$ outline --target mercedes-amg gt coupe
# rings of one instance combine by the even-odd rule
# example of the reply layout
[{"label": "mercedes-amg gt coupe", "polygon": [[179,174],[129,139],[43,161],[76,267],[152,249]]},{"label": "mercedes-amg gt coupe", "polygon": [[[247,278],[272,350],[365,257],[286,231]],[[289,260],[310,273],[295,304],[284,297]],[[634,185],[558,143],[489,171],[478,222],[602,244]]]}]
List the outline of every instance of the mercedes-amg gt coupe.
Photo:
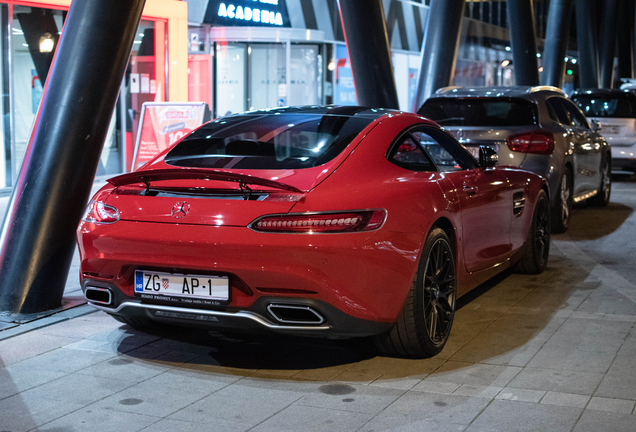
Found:
[{"label": "mercedes-amg gt coupe", "polygon": [[401,356],[423,357],[437,354],[447,341],[453,321],[457,298],[512,265],[521,273],[539,274],[547,265],[550,241],[549,192],[545,179],[517,168],[495,167],[497,155],[484,146],[477,161],[455,139],[430,120],[415,114],[381,109],[330,106],[270,109],[231,115],[206,123],[137,171],[112,178],[91,200],[76,234],[81,255],[81,285],[91,305],[136,328],[173,324],[229,332],[260,332],[337,338],[371,336],[382,351]]}]

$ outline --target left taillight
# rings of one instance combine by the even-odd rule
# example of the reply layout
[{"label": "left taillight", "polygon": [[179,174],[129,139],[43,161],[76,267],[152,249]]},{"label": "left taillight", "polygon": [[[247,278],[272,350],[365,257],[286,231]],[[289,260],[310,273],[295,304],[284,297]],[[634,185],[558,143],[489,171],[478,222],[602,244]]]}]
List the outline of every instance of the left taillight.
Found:
[{"label": "left taillight", "polygon": [[82,220],[86,222],[98,224],[110,224],[119,221],[119,213],[116,208],[105,204],[101,201],[90,200]]},{"label": "left taillight", "polygon": [[541,131],[539,132],[529,132],[516,135],[512,135],[507,138],[507,144],[510,150],[518,152],[542,154],[549,154],[553,153],[555,143],[553,134],[548,132]]},{"label": "left taillight", "polygon": [[386,210],[364,210],[362,211],[328,212],[322,213],[303,213],[280,215],[265,216],[257,219],[248,226],[252,229],[261,232],[294,233],[305,233],[309,234],[318,233],[342,233],[351,232],[372,231],[380,228],[383,224],[386,218]]}]

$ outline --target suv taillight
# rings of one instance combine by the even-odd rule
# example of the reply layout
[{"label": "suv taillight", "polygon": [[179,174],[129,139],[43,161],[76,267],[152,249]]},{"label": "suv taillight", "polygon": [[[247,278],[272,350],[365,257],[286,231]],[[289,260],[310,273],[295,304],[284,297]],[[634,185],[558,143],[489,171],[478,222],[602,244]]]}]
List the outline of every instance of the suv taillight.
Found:
[{"label": "suv taillight", "polygon": [[119,213],[116,208],[105,204],[101,201],[97,201],[91,200],[88,205],[82,220],[86,222],[98,224],[110,224],[119,221]]},{"label": "suv taillight", "polygon": [[371,231],[380,228],[386,219],[386,210],[370,210],[364,211],[332,212],[305,214],[300,213],[296,214],[265,216],[256,220],[248,226],[255,231],[267,232],[290,233],[337,233],[367,231]]},{"label": "suv taillight", "polygon": [[507,145],[511,151],[526,153],[551,154],[554,150],[554,138],[553,133],[541,131],[539,132],[529,132],[516,135],[512,135],[507,138]]}]

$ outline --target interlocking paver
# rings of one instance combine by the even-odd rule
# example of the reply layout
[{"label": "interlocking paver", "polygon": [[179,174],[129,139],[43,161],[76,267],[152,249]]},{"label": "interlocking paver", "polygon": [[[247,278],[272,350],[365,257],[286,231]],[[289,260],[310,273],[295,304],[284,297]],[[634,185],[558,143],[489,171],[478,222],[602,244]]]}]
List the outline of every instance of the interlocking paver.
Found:
[{"label": "interlocking paver", "polygon": [[549,391],[541,400],[541,403],[544,404],[562,406],[566,406],[578,408],[585,408],[588,403],[590,399],[590,396],[567,393]]},{"label": "interlocking paver", "polygon": [[470,432],[493,431],[493,430],[510,432],[535,431],[570,431],[577,421],[581,413],[581,409],[570,407],[561,407],[525,402],[501,400],[494,400],[478,417],[466,431]]}]

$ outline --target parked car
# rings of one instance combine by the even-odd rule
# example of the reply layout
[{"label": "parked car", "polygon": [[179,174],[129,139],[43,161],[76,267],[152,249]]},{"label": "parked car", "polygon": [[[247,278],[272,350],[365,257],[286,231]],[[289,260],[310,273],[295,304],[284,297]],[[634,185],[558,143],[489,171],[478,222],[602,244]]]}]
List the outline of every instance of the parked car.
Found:
[{"label": "parked car", "polygon": [[591,127],[577,106],[559,88],[543,86],[535,87],[467,88],[448,87],[439,90],[417,111],[422,115],[436,121],[463,144],[475,156],[481,145],[486,145],[498,152],[500,165],[524,168],[548,179],[551,193],[552,225],[553,232],[565,232],[570,224],[571,209],[574,202],[586,200],[595,205],[606,206],[610,199],[612,153],[608,144],[595,128]]},{"label": "parked car", "polygon": [[546,181],[533,173],[508,167],[494,167],[497,155],[484,147],[478,162],[452,137],[431,121],[411,113],[358,107],[308,107],[265,110],[227,116],[205,124],[138,171],[112,178],[92,199],[76,234],[81,256],[81,285],[89,304],[136,328],[165,323],[230,331],[272,331],[276,333],[330,337],[374,336],[383,351],[412,356],[429,356],[438,353],[446,343],[453,321],[457,298],[513,264],[522,273],[540,274],[547,264],[550,240],[549,195]]},{"label": "parked car", "polygon": [[629,90],[607,89],[582,89],[577,91],[570,97],[585,114],[590,122],[598,122],[601,126],[600,132],[612,147],[612,169],[617,170],[636,172],[636,94]]}]

